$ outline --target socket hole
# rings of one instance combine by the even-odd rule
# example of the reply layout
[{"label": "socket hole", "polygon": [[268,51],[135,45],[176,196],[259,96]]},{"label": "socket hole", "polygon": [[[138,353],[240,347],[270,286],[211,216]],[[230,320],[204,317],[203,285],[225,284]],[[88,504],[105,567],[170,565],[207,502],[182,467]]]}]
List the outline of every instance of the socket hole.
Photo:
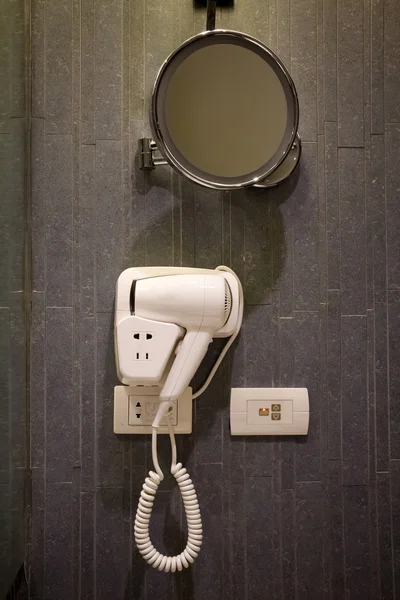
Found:
[{"label": "socket hole", "polygon": [[152,339],[153,335],[152,337],[152,334],[147,333],[146,336],[146,340],[148,340]]},{"label": "socket hole", "polygon": [[146,360],[148,360],[149,356],[148,352],[147,354],[146,352]]},{"label": "socket hole", "polygon": [[172,413],[173,409],[173,408],[171,405],[168,410],[168,413]]},{"label": "socket hole", "polygon": [[141,415],[140,414],[136,414],[136,417],[139,418],[140,418]]},{"label": "socket hole", "polygon": [[139,353],[136,353],[136,358],[138,361],[139,357]]},{"label": "socket hole", "polygon": [[135,338],[133,339],[139,339],[140,338],[140,334],[139,333],[135,333],[133,337]]},{"label": "socket hole", "polygon": [[139,407],[140,409],[141,405],[140,402],[137,402],[136,407]]}]

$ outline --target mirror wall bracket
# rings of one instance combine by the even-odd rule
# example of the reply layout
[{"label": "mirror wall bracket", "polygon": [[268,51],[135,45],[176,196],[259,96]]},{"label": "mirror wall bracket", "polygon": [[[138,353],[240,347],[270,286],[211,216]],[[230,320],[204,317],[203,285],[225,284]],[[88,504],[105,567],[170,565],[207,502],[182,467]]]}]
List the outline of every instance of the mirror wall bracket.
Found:
[{"label": "mirror wall bracket", "polygon": [[141,138],[139,141],[140,145],[139,158],[139,166],[141,170],[151,170],[160,165],[165,165],[170,164],[163,157],[159,152],[156,143],[150,138]]},{"label": "mirror wall bracket", "polygon": [[208,0],[207,3],[207,12],[206,29],[210,31],[215,29],[216,19],[216,0]]}]

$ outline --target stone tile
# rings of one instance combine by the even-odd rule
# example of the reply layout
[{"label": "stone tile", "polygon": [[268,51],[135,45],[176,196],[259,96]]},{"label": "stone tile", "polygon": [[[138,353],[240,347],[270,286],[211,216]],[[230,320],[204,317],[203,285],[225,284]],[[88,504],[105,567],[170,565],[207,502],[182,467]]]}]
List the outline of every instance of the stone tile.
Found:
[{"label": "stone tile", "polygon": [[113,313],[98,313],[96,327],[96,392],[95,414],[96,422],[95,426],[97,454],[95,458],[96,468],[96,485],[103,487],[123,487],[123,440],[113,433],[113,387],[119,383],[116,377],[113,347]]},{"label": "stone tile", "polygon": [[319,307],[320,286],[319,273],[318,241],[319,235],[318,210],[318,195],[317,144],[303,144],[301,171],[294,193],[294,199],[292,215],[293,223],[293,235],[294,241],[293,252],[294,310],[313,310]]},{"label": "stone tile", "polygon": [[31,92],[32,100],[32,117],[37,118],[45,118],[45,0],[33,0],[31,7],[31,49],[32,71],[32,88]]},{"label": "stone tile", "polygon": [[327,236],[327,205],[326,196],[325,173],[325,135],[319,135],[317,147],[318,157],[318,219],[319,223],[318,242],[319,268],[320,302],[326,304],[327,300],[328,278],[328,259]]},{"label": "stone tile", "polygon": [[267,387],[272,385],[272,371],[271,366],[272,358],[270,341],[272,332],[272,310],[270,305],[262,305],[260,306],[248,307],[245,311],[245,355],[246,383],[248,387]]},{"label": "stone tile", "polygon": [[384,0],[372,0],[371,3],[371,134],[380,134],[384,133],[384,60]]},{"label": "stone tile", "polygon": [[371,190],[371,202],[370,217],[372,221],[373,241],[373,290],[375,302],[386,302],[387,275],[387,246],[386,242],[387,232],[385,202],[386,204],[385,189],[385,145],[384,136],[375,135],[371,137],[371,170],[370,174]]},{"label": "stone tile", "polygon": [[30,598],[34,599],[45,597],[45,558],[44,554],[45,542],[45,481],[43,468],[32,468],[32,510],[31,533],[31,544],[30,548],[31,552],[30,567]]},{"label": "stone tile", "polygon": [[160,265],[171,265],[173,261],[173,247],[172,228],[173,222],[172,171],[170,167],[162,167],[152,172],[145,173],[145,257],[146,265],[153,266]]},{"label": "stone tile", "polygon": [[45,440],[46,464],[46,479],[51,482],[72,482],[73,454],[73,333],[73,314],[71,308],[46,308],[46,348],[45,352],[46,368],[46,436]]},{"label": "stone tile", "polygon": [[368,488],[365,486],[351,485],[343,488],[344,533],[345,546],[344,551],[346,582],[346,595],[354,600],[371,598],[370,593],[371,564],[370,557],[369,532],[369,519]]},{"label": "stone tile", "polygon": [[[144,62],[145,66],[144,79],[144,90],[145,108],[149,107],[152,90],[157,73],[162,64],[169,55],[178,46],[179,40],[179,28],[177,24],[176,16],[168,4],[164,4],[160,5],[156,0],[147,0],[144,6],[144,19],[146,26],[143,31],[144,40]],[[147,110],[143,117],[148,118]]]},{"label": "stone tile", "polygon": [[10,408],[11,446],[10,444],[12,467],[14,469],[23,469],[27,467],[27,452],[26,443],[29,424],[27,424],[27,375],[26,371],[27,357],[27,335],[25,319],[25,294],[22,292],[12,294],[9,316],[9,357],[10,361],[9,380],[10,397],[12,400],[10,404]]},{"label": "stone tile", "polygon": [[389,465],[389,406],[388,373],[388,316],[387,305],[384,303],[375,303],[375,393],[376,428],[377,471],[388,471]]},{"label": "stone tile", "polygon": [[294,320],[291,318],[281,318],[279,321],[280,363],[280,376],[279,385],[282,387],[292,387],[294,378]]},{"label": "stone tile", "polygon": [[123,535],[122,509],[123,505],[123,489],[119,487],[108,488],[104,487],[96,490],[95,506],[95,598],[101,600],[108,600],[111,596],[117,600],[122,600],[124,596],[126,574],[123,569],[123,546],[121,542]]},{"label": "stone tile", "polygon": [[333,121],[337,121],[337,43],[338,39],[337,26],[337,0],[325,0],[323,3],[323,50],[324,72],[325,120],[328,122]]},{"label": "stone tile", "polygon": [[46,246],[44,242],[46,229],[45,190],[45,138],[44,133],[45,123],[44,119],[33,118],[31,135],[32,139],[31,170],[32,170],[31,189],[32,217],[32,286],[34,291],[44,291],[46,286],[45,279],[45,268]]},{"label": "stone tile", "polygon": [[397,367],[400,353],[400,293],[397,291],[389,291],[388,296],[389,305],[388,306],[388,321],[389,343],[388,347],[389,359],[389,382],[390,421],[389,425],[390,429],[390,458],[395,459],[400,459],[400,396],[399,392],[400,380],[400,373]]},{"label": "stone tile", "polygon": [[0,48],[0,66],[2,74],[2,80],[3,84],[0,90],[0,133],[2,134],[10,132],[8,128],[10,124],[11,108],[10,86],[12,73],[11,72],[10,49],[12,44],[11,37],[11,17],[8,5],[3,4],[1,16],[2,16],[3,30],[2,38]]},{"label": "stone tile", "polygon": [[396,0],[386,0],[384,8],[384,88],[385,110],[385,122],[400,122],[400,106],[398,100],[398,91],[400,83],[400,15]]},{"label": "stone tile", "polygon": [[83,315],[93,315],[95,307],[95,283],[96,231],[94,227],[96,216],[96,191],[95,168],[95,146],[82,146],[80,162],[81,166],[80,199],[79,230],[80,282],[80,295],[81,303],[80,307]]},{"label": "stone tile", "polygon": [[378,519],[379,561],[381,588],[381,594],[382,598],[394,598],[393,577],[393,562],[391,504],[390,489],[390,477],[389,473],[377,473],[377,480]]},{"label": "stone tile", "polygon": [[96,307],[98,311],[113,311],[115,288],[116,281],[122,269],[122,241],[121,237],[122,217],[121,155],[121,142],[106,140],[97,142],[96,147],[96,223],[97,227],[96,234]]},{"label": "stone tile", "polygon": [[24,186],[26,165],[25,154],[25,147],[26,125],[25,120],[20,118],[12,118],[10,122],[10,134],[5,149],[6,155],[6,171],[7,175],[5,179],[6,185],[6,195],[8,199],[8,215],[10,231],[8,240],[9,246],[8,250],[9,268],[9,290],[12,292],[22,291],[24,284],[24,251],[25,237],[26,203]]},{"label": "stone tile", "polygon": [[290,0],[284,0],[277,3],[277,49],[276,47],[277,54],[288,70],[290,71],[291,67],[290,38]]},{"label": "stone tile", "polygon": [[317,312],[295,313],[294,322],[294,387],[308,387],[310,406],[310,418],[308,436],[296,438],[295,455],[295,467],[296,481],[311,481],[320,480],[321,476],[321,404],[322,400],[320,390],[319,329],[319,316]]},{"label": "stone tile", "polygon": [[82,0],[81,5],[81,34],[82,38],[81,43],[81,115],[80,119],[81,133],[81,144],[94,144],[95,140],[95,0]]},{"label": "stone tile", "polygon": [[46,216],[45,230],[46,234],[46,300],[47,306],[72,306],[73,297],[72,284],[73,256],[73,214],[72,181],[72,145],[70,136],[51,135],[46,137],[45,144],[45,166],[46,188],[45,194]]},{"label": "stone tile", "polygon": [[294,597],[296,588],[295,549],[295,501],[294,490],[282,490],[282,507],[281,511],[282,525],[282,580],[283,596],[284,600]]},{"label": "stone tile", "polygon": [[271,592],[272,584],[272,534],[274,525],[272,521],[272,512],[264,508],[272,505],[272,479],[268,477],[253,477],[245,479],[245,504],[246,526],[246,555],[247,591],[248,597],[255,598],[261,589],[266,596]]},{"label": "stone tile", "polygon": [[316,0],[302,0],[292,4],[290,16],[291,20],[291,73],[298,93],[300,106],[307,106],[307,111],[300,111],[299,133],[304,142],[317,141],[317,4]]},{"label": "stone tile", "polygon": [[338,0],[337,10],[338,28],[338,46],[337,67],[338,71],[337,88],[338,116],[338,141],[340,147],[362,147],[364,143],[364,99],[363,95],[364,85],[363,73],[364,69],[363,44],[363,22],[364,4],[363,0]]},{"label": "stone tile", "polygon": [[297,598],[305,600],[320,595],[322,587],[322,487],[320,482],[307,482],[303,483],[296,483],[295,494],[295,533],[297,574],[296,581]]},{"label": "stone tile", "polygon": [[95,566],[94,531],[94,505],[95,492],[82,492],[80,499],[81,537],[81,552],[80,561],[81,569],[80,592],[80,596],[82,600],[94,600]]},{"label": "stone tile", "polygon": [[215,376],[208,389],[204,392],[196,403],[196,414],[194,423],[195,439],[195,459],[197,464],[209,464],[222,462],[222,411],[226,399],[223,393],[221,370]]},{"label": "stone tile", "polygon": [[380,571],[379,558],[378,520],[377,497],[377,480],[375,479],[370,481],[369,490],[369,520],[370,532],[371,554],[371,594],[372,598],[379,597],[380,595],[380,576],[379,569]]},{"label": "stone tile", "polygon": [[400,461],[390,461],[390,495],[392,506],[392,528],[393,550],[393,576],[395,595],[397,595],[400,588]]},{"label": "stone tile", "polygon": [[145,107],[144,96],[144,88],[145,66],[146,65],[144,39],[145,34],[143,25],[144,17],[145,3],[141,2],[134,5],[131,4],[130,17],[130,74],[132,83],[130,86],[130,117],[139,120],[145,119],[150,108],[148,103]]},{"label": "stone tile", "polygon": [[327,322],[327,394],[328,416],[328,459],[338,459],[341,457],[342,435],[341,394],[340,376],[341,374],[341,315],[340,292],[336,290],[328,291]]},{"label": "stone tile", "polygon": [[339,149],[339,200],[341,239],[341,288],[342,314],[355,315],[366,315],[366,238],[364,172],[364,149]]},{"label": "stone tile", "polygon": [[95,136],[96,140],[121,140],[121,89],[122,67],[121,47],[122,39],[122,0],[99,0],[95,6],[95,42],[94,108]]},{"label": "stone tile", "polygon": [[274,289],[279,289],[279,311],[281,317],[292,317],[294,304],[294,245],[296,221],[293,217],[294,209],[297,199],[295,192],[295,186],[297,182],[292,181],[288,181],[277,188],[277,196],[274,203],[271,197],[272,207],[272,231],[273,285]]},{"label": "stone tile", "polygon": [[11,84],[11,112],[12,118],[23,117],[25,108],[25,16],[24,6],[19,3],[10,6],[9,11],[12,18],[10,19],[12,40],[12,45],[11,49],[12,53]]},{"label": "stone tile", "polygon": [[377,464],[376,463],[377,456],[376,423],[376,405],[375,382],[375,317],[374,310],[367,310],[367,363],[368,411],[369,421],[368,425],[369,447],[369,477],[371,481],[376,479]]},{"label": "stone tile", "polygon": [[[368,432],[367,421],[368,417],[367,408],[367,350],[366,317],[352,317],[342,316],[341,346],[342,366],[341,384],[342,388],[342,427],[343,481],[344,485],[363,485],[368,483]],[[359,350],[354,354],[354,348]]]},{"label": "stone tile", "polygon": [[371,104],[372,100],[371,88],[372,84],[372,78],[371,73],[372,69],[371,52],[371,33],[372,29],[371,16],[371,0],[363,0],[363,82],[364,86],[363,93],[363,103],[364,115],[363,124],[365,145],[370,142],[371,130],[371,122],[372,108]]},{"label": "stone tile", "polygon": [[343,517],[343,503],[341,482],[342,484],[341,461],[334,460],[328,462],[328,497],[329,501],[328,516],[328,530],[330,550],[329,589],[331,590],[332,600],[342,600],[345,593],[345,577],[343,557],[344,546]]},{"label": "stone tile", "polygon": [[259,194],[249,191],[243,194],[243,199],[246,208],[244,214],[245,223],[244,236],[245,278],[243,283],[247,304],[271,304],[270,293],[273,286],[272,240],[271,203]]},{"label": "stone tile", "polygon": [[30,391],[31,395],[30,408],[30,440],[31,466],[35,468],[44,466],[44,444],[43,444],[45,428],[45,364],[46,360],[45,349],[45,301],[44,294],[40,292],[34,292],[32,296],[32,308],[30,342],[31,346],[30,351],[31,356],[30,375]]},{"label": "stone tile", "polygon": [[385,131],[385,162],[386,184],[386,204],[387,226],[387,284],[389,289],[400,289],[400,239],[398,235],[398,229],[400,221],[400,206],[398,202],[398,190],[400,186],[400,173],[398,167],[398,158],[400,150],[400,124],[387,124]]},{"label": "stone tile", "polygon": [[337,136],[337,123],[325,123],[325,174],[326,196],[326,223],[327,245],[327,284],[329,289],[340,289],[340,226],[339,203],[338,161]]},{"label": "stone tile", "polygon": [[195,484],[202,513],[203,529],[207,533],[203,538],[203,542],[200,554],[196,560],[196,566],[192,575],[187,572],[186,581],[182,583],[183,595],[185,599],[190,588],[188,580],[192,579],[192,595],[213,600],[219,600],[222,596],[222,570],[223,548],[222,530],[220,525],[222,518],[222,465],[202,465],[197,468],[195,479]]},{"label": "stone tile", "polygon": [[364,163],[365,179],[364,183],[365,187],[365,215],[366,237],[366,303],[367,309],[373,309],[374,293],[374,233],[373,216],[372,187],[371,182],[372,162],[371,135],[368,140],[366,138],[364,150]]},{"label": "stone tile", "polygon": [[96,387],[95,383],[96,373],[96,320],[93,318],[83,318],[81,324],[81,328],[79,333],[80,351],[80,363],[82,374],[81,403],[81,412],[80,416],[81,428],[81,487],[84,492],[94,490],[95,462],[95,431],[96,409]]},{"label": "stone tile", "polygon": [[137,153],[139,146],[139,138],[144,136],[144,122],[140,121],[131,121],[130,126],[130,143],[131,147],[130,166],[130,171],[129,175],[131,183],[131,188],[126,198],[124,215],[125,225],[123,232],[124,242],[124,267],[128,267],[134,264],[138,265],[145,264],[145,229],[146,199],[145,192],[148,179],[146,173],[140,170],[137,163]]},{"label": "stone tile", "polygon": [[195,245],[194,251],[195,267],[215,269],[222,262],[222,193],[217,190],[204,189],[197,186],[195,190]]},{"label": "stone tile", "polygon": [[[72,54],[71,50],[72,38],[72,0],[60,0],[49,5],[46,4],[45,15],[45,113],[46,120],[45,129],[47,134],[72,134]],[[40,39],[40,28],[38,34],[38,44]],[[42,115],[42,109],[37,114]]]},{"label": "stone tile", "polygon": [[73,505],[72,483],[60,482],[58,483],[46,483],[45,526],[45,561],[44,565],[45,581],[45,597],[54,597],[63,600],[71,600],[72,594],[72,530],[71,526]]},{"label": "stone tile", "polygon": [[224,544],[228,557],[224,564],[224,568],[226,579],[224,583],[224,597],[231,599],[245,597],[246,591],[246,580],[242,573],[235,569],[233,565],[240,563],[243,558],[245,550],[245,515],[243,509],[245,498],[245,489],[243,483],[231,483],[227,489],[229,496],[229,509],[228,522],[229,530],[227,533],[229,537]]}]

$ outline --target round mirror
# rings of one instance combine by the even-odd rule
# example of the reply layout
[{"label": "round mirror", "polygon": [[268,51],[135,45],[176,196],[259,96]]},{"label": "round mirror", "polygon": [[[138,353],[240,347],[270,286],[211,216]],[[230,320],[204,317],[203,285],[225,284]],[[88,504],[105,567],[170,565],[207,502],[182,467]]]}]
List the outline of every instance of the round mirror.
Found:
[{"label": "round mirror", "polygon": [[242,33],[223,30],[214,30],[205,32],[188,40],[167,59],[161,68],[155,83],[152,100],[151,124],[155,141],[162,154],[177,170],[198,183],[213,188],[232,189],[256,184],[270,175],[282,162],[291,150],[297,132],[298,122],[298,99],[292,79],[280,60],[265,46],[258,41]]}]

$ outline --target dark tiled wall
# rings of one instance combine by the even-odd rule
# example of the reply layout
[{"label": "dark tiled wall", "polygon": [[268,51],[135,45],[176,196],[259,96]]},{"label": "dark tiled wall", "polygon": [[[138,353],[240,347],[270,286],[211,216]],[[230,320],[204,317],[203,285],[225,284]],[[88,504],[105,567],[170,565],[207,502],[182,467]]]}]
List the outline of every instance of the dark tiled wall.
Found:
[{"label": "dark tiled wall", "polygon": [[27,198],[26,180],[28,133],[29,124],[27,116],[27,72],[25,67],[26,51],[29,41],[25,21],[25,14],[28,4],[25,0],[6,0],[0,3],[0,598],[4,597],[11,586],[24,560],[26,547],[25,489],[28,463],[27,454],[27,406],[28,402],[26,356],[28,335],[28,326],[25,319],[27,283],[25,269]]},{"label": "dark tiled wall", "polygon": [[[164,57],[189,35],[204,28],[204,12],[193,11],[192,1],[66,0],[33,0],[33,88],[34,294],[32,376],[32,428],[33,512],[31,558],[31,598],[51,600],[190,599],[371,600],[400,598],[400,235],[400,100],[400,8],[397,0],[236,0],[236,7],[218,14],[219,24],[256,35],[279,54],[293,74],[300,97],[303,154],[300,169],[292,181],[271,192],[220,193],[193,186],[165,168],[144,176],[135,166],[137,139],[148,129],[147,105],[155,74]],[[181,438],[179,455],[190,469],[199,492],[205,531],[203,551],[192,570],[173,576],[147,569],[132,544],[132,522],[140,486],[151,461],[148,439],[119,437],[112,433],[113,389],[116,381],[113,352],[113,301],[115,280],[123,268],[144,263],[204,266],[231,265],[243,280],[247,306],[241,340],[203,397],[196,402],[193,435]],[[308,439],[230,438],[228,418],[230,386],[308,386],[311,400],[311,421]],[[179,499],[168,480],[157,502],[151,531],[159,546],[174,554],[182,547]]]}]

